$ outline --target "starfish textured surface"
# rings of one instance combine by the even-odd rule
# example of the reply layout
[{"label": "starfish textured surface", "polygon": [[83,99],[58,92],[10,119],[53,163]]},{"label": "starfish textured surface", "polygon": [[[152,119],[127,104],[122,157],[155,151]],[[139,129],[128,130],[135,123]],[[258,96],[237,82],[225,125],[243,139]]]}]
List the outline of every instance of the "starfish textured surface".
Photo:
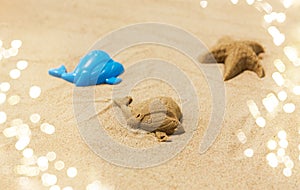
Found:
[{"label": "starfish textured surface", "polygon": [[216,45],[212,48],[208,54],[204,55],[201,61],[203,63],[225,63],[224,70],[224,81],[231,79],[238,75],[244,71],[249,70],[254,72],[261,78],[265,76],[264,70],[261,64],[260,65],[261,59],[260,54],[265,52],[263,47],[259,43],[252,41],[236,41],[228,37],[223,37],[225,38],[220,39]]}]

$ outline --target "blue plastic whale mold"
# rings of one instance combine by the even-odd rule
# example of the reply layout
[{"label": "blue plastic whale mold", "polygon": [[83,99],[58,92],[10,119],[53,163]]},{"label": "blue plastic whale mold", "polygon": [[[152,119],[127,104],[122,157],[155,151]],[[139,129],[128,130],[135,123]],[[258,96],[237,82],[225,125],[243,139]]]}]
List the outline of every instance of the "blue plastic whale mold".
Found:
[{"label": "blue plastic whale mold", "polygon": [[125,71],[123,65],[111,59],[111,58],[106,52],[99,50],[93,50],[83,57],[73,72],[68,73],[64,65],[58,68],[51,69],[47,72],[52,76],[61,78],[69,82],[73,83],[77,86],[88,86],[102,84],[110,84],[112,85],[120,83],[123,79],[117,77]]}]

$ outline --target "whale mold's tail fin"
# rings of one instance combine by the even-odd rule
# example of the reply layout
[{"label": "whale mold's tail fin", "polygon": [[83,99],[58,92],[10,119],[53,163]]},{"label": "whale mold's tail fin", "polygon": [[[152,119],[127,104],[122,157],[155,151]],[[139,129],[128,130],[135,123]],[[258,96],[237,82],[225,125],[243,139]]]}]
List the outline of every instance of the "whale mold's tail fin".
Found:
[{"label": "whale mold's tail fin", "polygon": [[63,74],[67,72],[66,67],[63,65],[62,64],[59,68],[55,68],[51,69],[48,71],[49,75],[56,77],[61,78]]}]

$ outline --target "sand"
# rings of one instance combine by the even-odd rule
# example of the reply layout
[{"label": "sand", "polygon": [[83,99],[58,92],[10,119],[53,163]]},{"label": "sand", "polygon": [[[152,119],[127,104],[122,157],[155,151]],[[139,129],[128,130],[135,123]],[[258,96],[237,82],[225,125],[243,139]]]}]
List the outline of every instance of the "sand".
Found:
[{"label": "sand", "polygon": [[[25,1],[10,0],[1,2],[0,11],[0,38],[6,47],[14,39],[21,39],[23,44],[17,57],[1,60],[0,82],[8,81],[12,88],[6,93],[7,97],[18,94],[21,98],[20,103],[11,107],[7,102],[1,105],[0,109],[7,113],[7,122],[0,125],[0,132],[9,127],[11,120],[19,118],[29,125],[31,130],[31,141],[28,147],[33,149],[36,156],[44,156],[51,151],[56,152],[56,160],[49,163],[49,169],[36,176],[25,178],[16,171],[17,166],[22,164],[22,152],[15,148],[16,139],[0,135],[0,176],[0,189],[48,189],[41,183],[41,175],[46,172],[57,176],[57,184],[62,188],[70,185],[74,189],[84,189],[96,180],[109,189],[297,189],[299,184],[298,138],[299,109],[290,115],[280,111],[270,115],[263,106],[262,100],[270,92],[276,93],[283,87],[278,87],[271,77],[276,70],[273,64],[274,59],[281,58],[287,63],[289,70],[286,74],[297,80],[292,64],[288,62],[282,51],[282,47],[275,46],[270,35],[262,25],[264,13],[241,1],[237,6],[228,1],[210,1],[206,9],[201,8],[198,1],[173,1],[139,0],[117,1],[92,0],[86,1]],[[266,50],[262,64],[267,75],[261,79],[252,72],[246,72],[224,83],[225,89],[225,111],[221,131],[213,145],[203,154],[199,154],[199,144],[202,140],[208,125],[212,111],[212,97],[204,74],[197,67],[189,57],[171,48],[155,44],[144,44],[127,48],[112,57],[123,64],[126,69],[138,61],[149,58],[159,58],[175,65],[188,77],[195,90],[200,113],[191,119],[198,119],[198,124],[190,129],[191,139],[182,151],[169,160],[156,166],[140,169],[118,166],[100,157],[92,151],[80,134],[76,114],[88,112],[90,108],[74,111],[74,85],[48,75],[48,69],[56,67],[63,63],[72,71],[79,60],[98,39],[117,29],[129,25],[144,22],[156,22],[170,24],[184,29],[202,41],[208,47],[212,47],[221,36],[228,35],[235,39],[254,40],[262,44]],[[115,119],[113,110],[109,109],[96,117],[101,119],[105,133],[116,142],[135,148],[150,148],[160,144],[152,134],[141,135],[129,132]],[[275,168],[269,167],[265,157],[270,151],[265,144],[271,139],[277,139],[276,135],[280,129],[286,130],[289,143],[286,153],[294,162],[292,177],[284,177],[282,164]],[[186,99],[181,100],[175,88],[158,80],[150,79],[137,84],[130,93],[133,98],[142,100],[160,95],[173,97],[177,102],[185,103]],[[286,35],[286,42],[299,46],[300,40],[295,32],[296,27],[289,27],[299,23],[296,5],[285,12],[288,20],[279,27]],[[258,127],[247,106],[247,100],[254,100],[268,122],[265,128]],[[111,98],[114,86],[103,85],[80,90],[80,95],[94,91],[96,98]],[[21,73],[21,78],[14,80],[10,79],[8,73],[19,59],[27,60],[30,66]],[[40,86],[42,90],[41,96],[36,99],[30,98],[28,92],[32,85]],[[55,126],[55,133],[51,135],[41,132],[40,125],[46,122]],[[36,124],[30,123],[29,116],[34,113],[39,113],[42,119]],[[76,167],[78,172],[75,178],[67,177],[68,167]],[[247,135],[247,142],[243,145],[236,136],[241,130]],[[100,101],[95,104],[95,110],[100,111],[107,107],[109,103]],[[64,161],[65,167],[62,171],[55,170],[54,163],[60,160]],[[254,150],[254,157],[248,158],[243,154],[248,147]],[[272,4],[275,11],[284,10],[283,6],[279,2]],[[288,100],[297,105],[300,103],[296,96],[291,95]],[[190,107],[183,111],[184,117],[190,117],[184,112],[198,113]],[[214,66],[223,74],[223,65]],[[174,142],[182,137],[173,136]],[[129,156],[122,160],[135,160]],[[165,154],[162,150],[156,154]],[[87,126],[87,131],[94,128]]]}]

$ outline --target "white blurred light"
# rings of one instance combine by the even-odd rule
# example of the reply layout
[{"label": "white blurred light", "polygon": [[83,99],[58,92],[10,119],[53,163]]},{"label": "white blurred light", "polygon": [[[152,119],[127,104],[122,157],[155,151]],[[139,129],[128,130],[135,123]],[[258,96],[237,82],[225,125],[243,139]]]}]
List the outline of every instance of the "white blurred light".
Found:
[{"label": "white blurred light", "polygon": [[279,148],[277,151],[277,155],[282,157],[285,156],[285,149],[283,148]]},{"label": "white blurred light", "polygon": [[277,16],[277,13],[276,12],[272,12],[269,14],[272,18],[272,20],[275,20]]},{"label": "white blurred light", "polygon": [[43,185],[47,187],[54,185],[57,183],[57,179],[56,175],[51,174],[47,173],[44,173],[41,177]]},{"label": "white blurred light", "polygon": [[268,31],[270,35],[274,38],[276,36],[280,35],[280,32],[277,27],[273,26],[269,26],[271,27],[268,27]]},{"label": "white blurred light", "polygon": [[280,101],[285,101],[287,98],[287,93],[285,91],[282,91],[278,92],[277,96]]},{"label": "white blurred light", "polygon": [[271,159],[268,163],[272,168],[276,168],[278,165],[278,161],[277,157],[275,157]]},{"label": "white blurred light", "polygon": [[296,58],[298,59],[294,61],[293,64],[296,68],[297,67],[300,66],[300,58]]},{"label": "white blurred light", "polygon": [[293,62],[297,61],[298,57],[298,53],[296,49],[293,47],[287,46],[285,47],[284,48],[284,52],[288,59],[292,62]]},{"label": "white blurred light", "polygon": [[279,59],[275,59],[277,60],[274,60],[274,64],[278,71],[282,73],[283,72],[286,70],[285,64]]},{"label": "white blurred light", "polygon": [[277,22],[282,23],[286,20],[286,15],[283,13],[278,13],[276,17]]},{"label": "white blurred light", "polygon": [[245,144],[247,140],[247,138],[244,132],[240,131],[237,135],[239,141],[243,144]]},{"label": "white blurred light", "polygon": [[9,100],[7,100],[10,105],[15,105],[19,103],[20,101],[20,96],[16,95],[12,95],[12,96],[7,99]]},{"label": "white blurred light", "polygon": [[73,178],[77,176],[77,169],[74,167],[70,167],[69,169],[68,167],[67,173],[68,177]]},{"label": "white blurred light", "polygon": [[18,165],[16,168],[16,172],[21,175],[34,176],[38,176],[40,172],[38,168],[39,167],[32,166],[22,165]]},{"label": "white blurred light", "polygon": [[19,78],[21,74],[20,70],[16,69],[12,69],[9,73],[9,76],[13,79],[18,79]]},{"label": "white blurred light", "polygon": [[28,62],[24,60],[21,60],[17,62],[17,67],[19,70],[23,70],[27,68],[28,66]]},{"label": "white blurred light", "polygon": [[46,156],[49,161],[54,161],[56,158],[56,153],[54,152],[48,152]]},{"label": "white blurred light", "polygon": [[295,104],[291,103],[286,103],[288,104],[283,105],[283,108],[284,112],[289,113],[293,113],[295,110]]},{"label": "white blurred light", "polygon": [[300,86],[295,86],[293,89],[293,93],[296,95],[300,95]]},{"label": "white blurred light", "polygon": [[56,169],[60,171],[61,170],[65,167],[65,165],[63,161],[56,161],[54,165],[55,169]]},{"label": "white blurred light", "polygon": [[17,134],[18,135],[16,135],[18,139],[21,139],[23,137],[29,137],[31,135],[31,131],[28,125],[26,124],[22,124],[18,126],[17,126],[16,130]]},{"label": "white blurred light", "polygon": [[249,5],[253,5],[255,1],[256,0],[246,0],[247,4]]},{"label": "white blurred light", "polygon": [[37,164],[39,167],[41,171],[46,171],[47,170],[49,165],[48,160],[45,156],[42,156],[37,159]]},{"label": "white blurred light", "polygon": [[278,144],[279,144],[279,146],[283,148],[287,148],[288,146],[288,141],[285,139],[281,139]]},{"label": "white blurred light", "polygon": [[202,8],[206,8],[208,4],[209,3],[205,0],[201,0],[203,1],[200,1],[200,5]]},{"label": "white blurred light", "polygon": [[35,99],[39,97],[41,93],[41,88],[38,86],[32,86],[30,89],[29,94],[31,98]]},{"label": "white blurred light", "polygon": [[65,187],[61,190],[72,190],[74,189],[70,186],[66,186],[68,187]]},{"label": "white blurred light", "polygon": [[289,177],[292,175],[292,170],[289,168],[284,168],[283,171],[284,176]]},{"label": "white blurred light", "polygon": [[285,35],[281,33],[282,34],[279,34],[273,37],[273,43],[277,46],[279,46],[283,44],[285,40]]},{"label": "white blurred light", "polygon": [[247,101],[247,105],[248,107],[250,112],[254,118],[256,118],[260,116],[260,112],[256,104],[253,100],[249,100]]},{"label": "white blurred light", "polygon": [[5,103],[6,99],[6,94],[2,93],[0,93],[0,104],[1,104]]},{"label": "white blurred light", "polygon": [[17,150],[22,150],[28,146],[30,142],[30,137],[26,136],[22,137],[16,142],[15,147]]},{"label": "white blurred light", "polygon": [[285,81],[281,74],[278,72],[274,72],[272,75],[273,80],[275,81],[278,86],[283,86],[283,85]]},{"label": "white blurred light", "polygon": [[99,190],[103,189],[102,186],[102,185],[100,181],[97,180],[92,183],[87,185],[86,190]]},{"label": "white blurred light", "polygon": [[[268,23],[270,23],[274,21],[275,19],[276,21],[278,17],[278,14],[275,12],[271,12],[271,13],[264,15],[264,20]],[[273,37],[280,34],[279,30],[274,26],[270,26],[272,27],[269,27],[268,31]],[[279,19],[279,20],[282,19],[282,15],[280,15],[279,16],[280,16]]]},{"label": "white blurred light", "polygon": [[2,56],[7,59],[8,58],[10,57],[10,53],[9,50],[5,50],[2,52]]},{"label": "white blurred light", "polygon": [[269,165],[274,168],[278,166],[278,161],[276,155],[274,153],[271,153],[267,154],[266,158],[268,162]]},{"label": "white blurred light", "polygon": [[273,19],[271,15],[267,14],[263,16],[265,17],[264,18],[265,22],[270,23],[274,20]]},{"label": "white blurred light", "polygon": [[8,138],[13,137],[17,135],[17,127],[15,126],[11,126],[13,127],[5,128],[3,131],[4,136],[6,136]]},{"label": "white blurred light", "polygon": [[277,144],[275,140],[269,140],[267,144],[267,147],[271,150],[275,150],[277,146]]},{"label": "white blurred light", "polygon": [[23,150],[23,156],[26,158],[31,158],[33,155],[33,150],[31,148],[27,148]]},{"label": "white blurred light", "polygon": [[7,118],[7,116],[5,112],[1,111],[0,112],[0,124],[2,124],[6,122]]},{"label": "white blurred light", "polygon": [[263,126],[264,128],[266,124],[266,120],[262,117],[261,116],[256,119],[256,123],[258,126],[263,128]]},{"label": "white blurred light", "polygon": [[244,155],[247,157],[253,157],[254,152],[253,149],[249,148],[244,151]]},{"label": "white blurred light", "polygon": [[284,163],[286,167],[292,169],[294,166],[294,162],[293,161],[289,159],[290,160],[288,160]]},{"label": "white blurred light", "polygon": [[16,56],[18,53],[18,49],[14,48],[10,48],[9,50],[8,48],[9,55],[12,56]]},{"label": "white blurred light", "polygon": [[287,135],[286,131],[284,130],[280,130],[277,135],[279,139],[286,139]]},{"label": "white blurred light", "polygon": [[268,3],[266,2],[265,1],[262,5],[263,10],[267,13],[271,13],[272,11],[272,6]]},{"label": "white blurred light", "polygon": [[22,41],[20,40],[13,40],[11,43],[11,47],[18,49],[22,46]]},{"label": "white blurred light", "polygon": [[50,187],[49,190],[60,190],[61,189],[58,185],[54,185]]},{"label": "white blurred light", "polygon": [[231,0],[232,4],[237,4],[238,2],[238,0]]},{"label": "white blurred light", "polygon": [[3,92],[7,92],[10,88],[10,84],[7,82],[2,82],[0,85],[0,90]]},{"label": "white blurred light", "polygon": [[49,124],[50,123],[45,123],[41,124],[40,128],[42,132],[47,133],[45,134],[50,134],[50,135],[54,133],[55,131],[55,127],[54,126]]},{"label": "white blurred light", "polygon": [[281,0],[284,7],[287,8],[288,8],[293,4],[293,0]]},{"label": "white blurred light", "polygon": [[267,97],[262,100],[262,102],[264,106],[268,112],[273,112],[277,106],[278,106],[279,102],[275,95],[272,93],[271,93],[267,95]]},{"label": "white blurred light", "polygon": [[31,114],[30,117],[30,121],[33,123],[38,123],[39,122],[41,117],[40,116],[39,114],[35,113],[36,114]]}]

